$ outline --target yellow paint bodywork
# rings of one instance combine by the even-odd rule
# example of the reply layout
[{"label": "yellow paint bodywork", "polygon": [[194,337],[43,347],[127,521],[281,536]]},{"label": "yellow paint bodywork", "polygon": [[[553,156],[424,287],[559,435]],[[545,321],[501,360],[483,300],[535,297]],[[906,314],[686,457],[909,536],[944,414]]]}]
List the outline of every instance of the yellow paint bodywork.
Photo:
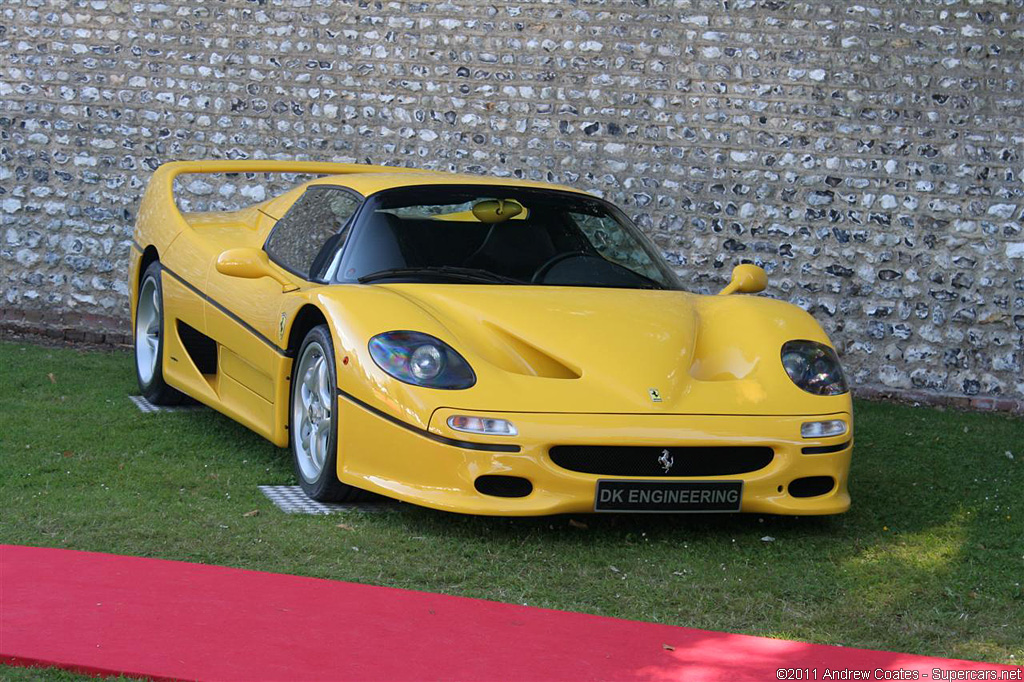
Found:
[{"label": "yellow paint bodywork", "polygon": [[[775,460],[757,472],[710,480],[743,480],[742,512],[829,515],[845,511],[850,505],[847,483],[853,433],[850,394],[822,398],[803,391],[791,383],[779,360],[782,343],[798,338],[832,344],[811,315],[790,304],[752,295],[703,296],[677,291],[569,287],[438,284],[318,284],[303,281],[270,262],[274,276],[248,280],[219,273],[215,263],[224,250],[261,247],[272,227],[309,185],[339,184],[365,195],[397,186],[459,183],[552,188],[541,183],[353,165],[271,161],[204,162],[161,165],[147,190],[137,224],[131,266],[133,323],[143,251],[161,261],[165,322],[163,370],[167,382],[284,447],[288,445],[289,383],[296,341],[290,331],[301,311],[311,306],[324,315],[334,340],[339,389],[338,477],[344,482],[417,504],[466,513],[519,515],[593,511],[596,480],[616,477],[577,473],[556,466],[547,454],[552,445],[762,445],[774,448]],[[373,335],[392,330],[416,330],[440,338],[464,356],[477,374],[477,383],[467,390],[447,391],[405,385],[386,374],[370,359],[367,342]],[[173,200],[173,178],[182,173],[275,172],[331,173],[251,208],[233,212],[181,214]],[[452,431],[445,422],[453,414],[500,417],[514,422],[519,435],[485,437]],[[186,353],[178,329],[184,323],[217,343],[217,373],[204,376]],[[530,479],[534,492],[523,498],[492,497],[477,492],[473,480],[483,474],[508,474]],[[838,484],[830,493],[806,499],[788,495],[788,483],[804,476],[832,476]],[[850,430],[839,438],[801,439],[800,424],[816,419],[843,419]],[[478,451],[436,439],[519,445],[518,453]],[[801,448],[849,444],[832,454],[802,454]],[[658,391],[661,402],[651,400],[650,389]]]}]

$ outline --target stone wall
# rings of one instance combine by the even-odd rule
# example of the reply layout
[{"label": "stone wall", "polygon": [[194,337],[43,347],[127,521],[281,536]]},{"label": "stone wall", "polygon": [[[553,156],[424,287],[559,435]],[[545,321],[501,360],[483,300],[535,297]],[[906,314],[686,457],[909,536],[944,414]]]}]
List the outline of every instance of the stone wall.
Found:
[{"label": "stone wall", "polygon": [[[82,328],[113,337],[126,331],[128,241],[141,192],[156,165],[174,159],[267,157],[370,162],[548,180],[584,187],[623,206],[655,240],[694,291],[717,291],[735,263],[753,261],[768,269],[771,294],[813,311],[833,338],[855,383],[869,389],[996,399],[996,404],[1024,404],[1024,112],[1024,2],[777,0],[530,2],[242,2],[128,2],[120,0],[1,0],[0,5],[0,285],[4,321]],[[222,179],[192,176],[182,186],[190,206],[233,207],[261,199],[291,181],[250,176]]]}]

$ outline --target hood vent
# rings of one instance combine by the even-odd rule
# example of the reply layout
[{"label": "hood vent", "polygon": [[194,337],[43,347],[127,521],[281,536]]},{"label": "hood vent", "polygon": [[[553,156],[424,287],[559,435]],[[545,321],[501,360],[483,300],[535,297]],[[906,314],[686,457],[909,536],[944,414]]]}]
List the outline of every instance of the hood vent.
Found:
[{"label": "hood vent", "polygon": [[555,358],[516,335],[488,321],[484,321],[483,325],[493,336],[497,353],[489,353],[487,358],[507,371],[519,374],[558,379],[579,379],[582,375],[581,371]]}]

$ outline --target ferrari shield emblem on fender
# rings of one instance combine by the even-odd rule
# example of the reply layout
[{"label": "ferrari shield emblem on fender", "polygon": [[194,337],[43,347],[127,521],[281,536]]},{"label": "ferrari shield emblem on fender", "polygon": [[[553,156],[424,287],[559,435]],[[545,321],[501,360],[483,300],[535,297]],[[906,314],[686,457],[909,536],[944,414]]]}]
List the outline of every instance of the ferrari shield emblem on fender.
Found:
[{"label": "ferrari shield emblem on fender", "polygon": [[284,335],[286,323],[286,313],[281,313],[279,324],[279,331],[278,329],[279,340],[282,340]]},{"label": "ferrari shield emblem on fender", "polygon": [[674,459],[671,455],[668,449],[664,449],[661,454],[658,460],[659,463],[663,468],[666,474],[669,472],[674,464]]},{"label": "ferrari shield emblem on fender", "polygon": [[661,402],[662,400],[661,396],[657,388],[649,388],[649,396],[653,402]]}]

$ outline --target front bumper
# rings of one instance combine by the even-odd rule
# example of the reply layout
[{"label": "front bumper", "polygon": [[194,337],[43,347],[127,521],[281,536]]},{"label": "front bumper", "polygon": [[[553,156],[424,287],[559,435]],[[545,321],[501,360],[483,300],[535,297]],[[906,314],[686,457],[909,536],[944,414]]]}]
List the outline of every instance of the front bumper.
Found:
[{"label": "front bumper", "polygon": [[[744,474],[646,479],[670,481],[743,480],[741,512],[804,515],[838,514],[850,507],[847,481],[852,449],[852,418],[850,413],[803,416],[766,416],[492,413],[440,408],[433,413],[427,433],[388,417],[342,394],[338,397],[339,425],[338,477],[345,483],[420,505],[456,512],[489,515],[538,515],[593,512],[597,480],[632,479],[637,477],[582,473],[558,467],[547,454],[555,445],[710,446],[769,446],[775,451],[771,463],[756,471]],[[451,430],[445,422],[453,414],[503,418],[514,422],[520,433],[514,437],[473,436]],[[531,481],[533,492],[523,497],[501,497],[479,493],[474,482],[483,475],[517,476]],[[849,432],[836,438],[801,439],[800,425],[809,420],[844,419]],[[826,494],[801,498],[790,494],[789,485],[796,479],[819,476],[832,477],[836,485]],[[481,445],[519,446],[519,452],[495,452],[464,446]],[[844,444],[841,450],[805,455],[803,449],[832,450]]]}]

